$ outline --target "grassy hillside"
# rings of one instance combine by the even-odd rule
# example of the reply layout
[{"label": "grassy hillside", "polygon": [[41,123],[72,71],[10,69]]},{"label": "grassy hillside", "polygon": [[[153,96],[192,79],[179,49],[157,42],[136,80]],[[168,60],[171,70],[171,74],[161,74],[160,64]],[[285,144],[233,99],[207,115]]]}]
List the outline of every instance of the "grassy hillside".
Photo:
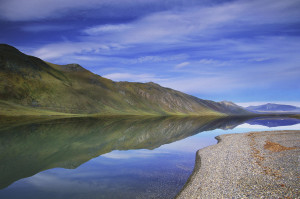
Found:
[{"label": "grassy hillside", "polygon": [[[247,114],[248,112],[235,105],[228,106],[224,104],[200,99],[171,89],[162,87],[154,83],[139,83],[117,82],[104,78],[89,71],[77,64],[59,65],[45,62],[38,58],[26,55],[14,48],[3,43],[0,47],[0,110],[2,115],[43,114],[89,114],[112,115],[206,115]],[[9,105],[9,112],[5,104]]]}]

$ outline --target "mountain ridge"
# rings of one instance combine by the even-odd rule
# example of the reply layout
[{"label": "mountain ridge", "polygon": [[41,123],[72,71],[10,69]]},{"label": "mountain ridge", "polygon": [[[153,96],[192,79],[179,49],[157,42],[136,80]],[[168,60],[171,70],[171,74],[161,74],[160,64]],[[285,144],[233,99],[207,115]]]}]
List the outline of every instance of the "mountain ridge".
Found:
[{"label": "mountain ridge", "polygon": [[[35,57],[26,55],[15,48],[6,44],[0,44],[0,76],[2,80],[0,83],[0,109],[3,114],[16,114],[15,109],[19,109],[18,106],[22,106],[22,115],[33,114],[55,114],[52,112],[57,112],[60,114],[87,114],[110,115],[246,115],[251,113],[233,103],[215,102],[198,98],[172,89],[163,87],[153,82],[146,83],[130,82],[116,82],[106,78],[97,75],[77,64],[59,65],[47,62]],[[6,109],[10,103],[10,110]]]}]

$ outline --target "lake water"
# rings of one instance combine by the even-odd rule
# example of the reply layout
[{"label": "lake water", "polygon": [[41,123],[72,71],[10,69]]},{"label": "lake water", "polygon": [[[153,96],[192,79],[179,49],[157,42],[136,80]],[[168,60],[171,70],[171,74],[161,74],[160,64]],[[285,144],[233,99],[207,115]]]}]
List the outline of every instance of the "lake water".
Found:
[{"label": "lake water", "polygon": [[63,199],[108,198],[174,198],[184,185],[194,168],[196,150],[218,143],[214,136],[222,134],[247,132],[252,131],[279,130],[300,130],[300,120],[296,119],[275,117],[267,118],[223,118],[195,117],[191,118],[175,117],[163,117],[149,118],[131,117],[129,118],[84,118],[62,119],[37,118],[33,119],[17,118],[0,118],[0,198],[8,199],[21,198],[37,198],[48,199],[59,198]]}]

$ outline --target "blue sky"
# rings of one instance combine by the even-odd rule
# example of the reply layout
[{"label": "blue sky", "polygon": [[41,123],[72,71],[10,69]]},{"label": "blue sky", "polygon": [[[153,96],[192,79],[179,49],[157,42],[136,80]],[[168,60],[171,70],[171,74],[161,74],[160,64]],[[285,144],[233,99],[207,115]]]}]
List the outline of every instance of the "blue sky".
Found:
[{"label": "blue sky", "polygon": [[244,105],[272,102],[300,105],[300,0],[273,1],[269,0],[236,1],[232,0],[169,0],[165,1],[157,0],[19,0],[1,0],[0,5],[0,42],[12,45],[26,53],[57,64],[77,63],[97,74],[118,81],[156,82],[163,86],[169,87],[205,99],[209,99],[217,101],[228,100]]}]

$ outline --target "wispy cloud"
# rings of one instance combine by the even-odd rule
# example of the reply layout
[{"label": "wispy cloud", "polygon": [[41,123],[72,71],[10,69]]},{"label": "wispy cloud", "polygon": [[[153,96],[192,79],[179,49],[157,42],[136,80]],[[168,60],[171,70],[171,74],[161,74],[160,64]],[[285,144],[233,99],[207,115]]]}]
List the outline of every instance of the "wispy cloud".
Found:
[{"label": "wispy cloud", "polygon": [[183,62],[181,63],[176,65],[175,68],[179,69],[180,68],[184,67],[190,64],[190,62]]},{"label": "wispy cloud", "polygon": [[[277,14],[281,13],[281,20],[289,20],[293,23],[295,16],[291,19],[290,11],[285,10],[295,4],[294,0],[284,4],[281,9],[279,6],[266,7],[264,11],[257,9],[249,11],[249,8],[253,7],[258,4],[256,0],[251,3],[246,3],[242,1],[231,3],[210,7],[201,7],[185,9],[182,11],[170,11],[155,13],[128,24],[109,24],[90,27],[82,31],[90,36],[82,37],[80,42],[74,42],[74,48],[79,43],[82,48],[89,48],[90,45],[108,46],[113,43],[122,46],[126,46],[130,48],[139,45],[149,44],[153,46],[155,44],[162,48],[168,49],[176,44],[176,48],[183,48],[186,46],[193,46],[202,47],[206,51],[212,44],[211,48],[218,43],[214,51],[219,50],[222,45],[222,40],[218,39],[219,34],[223,32],[229,34],[237,31],[237,23],[240,31],[247,31],[253,26],[257,26],[257,23],[278,23],[278,19]],[[251,51],[252,47],[257,48],[255,43],[250,43],[247,45],[233,46],[238,47],[235,51]],[[272,12],[272,19],[268,18],[261,20],[259,16],[263,17],[268,12]],[[70,44],[58,43],[57,42],[57,46],[71,45]],[[69,51],[60,54],[64,57]],[[263,2],[267,5],[270,1],[266,0]],[[194,37],[198,38],[195,44]],[[224,31],[219,30],[226,27]],[[226,48],[229,45],[227,41]],[[110,32],[114,32],[113,36]],[[99,37],[97,35],[101,33]]]},{"label": "wispy cloud", "polygon": [[56,58],[62,57],[66,55],[77,55],[79,54],[84,55],[89,54],[91,55],[98,54],[114,49],[120,48],[120,46],[112,44],[101,44],[90,42],[62,42],[64,43],[60,43],[50,44],[45,46],[33,52],[34,55],[41,58],[46,60]]},{"label": "wispy cloud", "polygon": [[234,79],[227,77],[223,76],[223,77],[219,76],[217,77],[206,77],[200,78],[194,77],[178,79],[170,79],[166,81],[160,81],[159,83],[163,86],[175,89],[183,92],[192,93],[202,94],[213,93],[225,93],[231,90],[245,87],[245,85],[243,85],[243,82],[239,82],[238,79]]},{"label": "wispy cloud", "polygon": [[115,81],[123,81],[140,82],[147,82],[154,81],[156,82],[165,80],[163,79],[165,78],[160,78],[153,74],[142,74],[124,73],[110,73],[112,74],[107,74],[103,76],[109,79],[111,79]]},{"label": "wispy cloud", "polygon": [[98,35],[103,33],[107,33],[120,32],[131,28],[131,26],[124,24],[113,25],[107,24],[109,25],[102,25],[89,28],[83,30],[83,32],[89,35]]},{"label": "wispy cloud", "polygon": [[39,173],[30,178],[24,180],[28,183],[38,188],[46,191],[57,192],[62,193],[60,192],[67,193],[72,193],[76,192],[80,193],[85,189],[89,188],[90,190],[94,189],[95,191],[96,187],[91,187],[86,183],[75,180],[71,178],[65,174],[64,178],[58,177],[57,175],[53,175],[50,173]]},{"label": "wispy cloud", "polygon": [[[300,128],[300,124],[293,124],[295,125],[287,126],[283,126],[273,127],[269,127],[269,130],[299,130]],[[266,129],[266,126],[260,125],[252,125],[245,123],[236,127],[237,129],[241,128],[250,129],[259,129],[263,130]]]},{"label": "wispy cloud", "polygon": [[197,64],[204,65],[208,65],[219,66],[223,66],[227,64],[228,64],[228,62],[220,60],[210,59],[206,59],[204,58],[197,62]]},{"label": "wispy cloud", "polygon": [[129,59],[128,59],[123,63],[128,64],[141,64],[149,62],[151,63],[156,62],[167,62],[186,59],[188,58],[188,55],[186,54],[173,54],[175,55],[158,56],[157,55],[153,56],[142,56],[137,58]]},{"label": "wispy cloud", "polygon": [[147,158],[152,157],[163,154],[167,154],[168,152],[159,151],[143,150],[138,150],[133,152],[131,151],[115,151],[102,155],[102,157],[104,157],[112,159],[123,159],[140,158]]}]

